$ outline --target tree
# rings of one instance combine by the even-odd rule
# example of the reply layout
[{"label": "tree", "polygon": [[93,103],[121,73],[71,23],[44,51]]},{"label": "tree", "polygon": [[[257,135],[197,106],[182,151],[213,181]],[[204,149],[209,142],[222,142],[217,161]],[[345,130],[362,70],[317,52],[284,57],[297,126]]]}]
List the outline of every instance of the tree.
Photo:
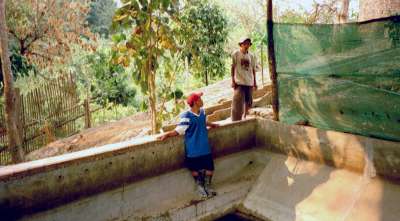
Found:
[{"label": "tree", "polygon": [[[15,79],[21,76],[28,76],[29,72],[32,71],[36,71],[36,69],[34,65],[29,63],[25,57],[19,54],[19,52],[15,47],[11,47],[10,50],[10,55],[11,69],[13,76],[14,80]],[[1,68],[0,69],[0,81],[2,85],[3,83],[3,76]],[[1,66],[1,58],[0,60],[0,68]],[[2,90],[0,93],[3,94]]]},{"label": "tree", "polygon": [[348,16],[350,0],[341,0],[341,8],[338,13],[337,18],[337,22],[340,23],[346,23],[348,20]]},{"label": "tree", "polygon": [[132,103],[136,94],[136,90],[129,83],[131,82],[123,66],[112,62],[112,51],[111,47],[112,43],[108,40],[103,39],[99,41],[95,52],[85,50],[78,46],[74,50],[74,54],[68,67],[75,73],[79,83],[78,85],[86,95],[86,97],[95,98],[97,103],[104,106],[109,103],[119,104],[126,106]]},{"label": "tree", "polygon": [[177,86],[183,84],[178,82],[183,79],[179,79],[180,75],[184,70],[184,64],[181,59],[182,57],[181,53],[171,54],[167,53],[161,60],[160,64],[160,68],[158,70],[156,82],[157,82],[157,97],[159,98],[158,111],[158,116],[162,121],[174,119],[181,111],[185,107],[185,103],[181,99],[183,96],[183,91]]},{"label": "tree", "polygon": [[287,9],[282,12],[281,13],[278,19],[280,23],[289,23],[293,24],[302,23],[307,23],[308,18],[309,16],[306,12],[292,9]]},{"label": "tree", "polygon": [[93,0],[90,4],[90,10],[88,14],[87,19],[89,25],[92,32],[97,33],[105,37],[108,37],[110,28],[112,24],[112,19],[116,10],[116,4],[114,0]]},{"label": "tree", "polygon": [[92,38],[91,33],[85,25],[85,20],[89,7],[86,0],[76,1],[40,0],[14,0],[12,1],[7,1],[6,8],[7,14],[6,19],[10,34],[13,42],[19,50],[19,54],[27,58],[29,62],[37,65],[42,68],[46,67],[55,62],[63,62],[71,56],[70,44],[77,43],[87,45],[81,38]]},{"label": "tree", "polygon": [[239,4],[235,3],[238,1],[232,1],[229,3],[226,1],[219,1],[223,4],[227,6],[224,6],[232,13],[235,18],[235,23],[239,23],[246,33],[252,33],[255,29],[259,29],[259,27],[265,25],[265,20],[266,14],[264,10],[266,6],[263,0],[259,0],[253,1],[242,0]]},{"label": "tree", "polygon": [[253,1],[243,0],[228,1],[224,0],[210,0],[219,6],[227,16],[228,20],[229,37],[226,46],[226,51],[232,52],[238,48],[238,39],[245,37],[252,37],[250,34],[257,30],[262,30],[264,33],[266,29],[265,26],[266,22],[265,17],[266,17],[265,6],[264,0],[257,0]]},{"label": "tree", "polygon": [[19,116],[18,105],[16,101],[16,94],[13,85],[13,78],[11,70],[11,64],[9,58],[8,45],[7,26],[5,22],[5,0],[0,0],[0,47],[1,65],[4,82],[5,109],[5,113],[8,143],[8,147],[11,151],[12,157],[13,162],[19,162],[23,160],[23,154],[21,132],[20,134],[18,128]]},{"label": "tree", "polygon": [[364,21],[372,19],[381,18],[399,14],[400,10],[400,5],[398,0],[360,0],[359,3],[359,21]]},{"label": "tree", "polygon": [[182,49],[184,54],[188,59],[193,73],[204,78],[205,84],[209,85],[209,79],[218,76],[223,76],[225,72],[225,65],[224,60],[226,56],[224,49],[228,34],[227,27],[227,20],[220,9],[214,5],[210,5],[207,1],[198,0],[191,2],[190,6],[186,8],[182,14],[180,21],[181,30],[180,31],[181,40],[184,46]]},{"label": "tree", "polygon": [[148,96],[150,107],[152,126],[152,133],[156,133],[159,130],[161,123],[157,118],[157,111],[156,107],[157,103],[156,88],[155,80],[156,72],[159,66],[159,59],[167,52],[173,52],[177,51],[176,41],[174,37],[176,34],[173,21],[177,19],[176,15],[178,11],[179,0],[122,0],[123,6],[117,10],[114,19],[114,27],[122,29],[119,34],[113,36],[115,57],[114,61],[125,66],[129,66],[132,61],[137,71],[135,78],[139,83],[144,93]]},{"label": "tree", "polygon": [[312,24],[315,23],[345,23],[348,21],[349,17],[349,8],[350,0],[326,0],[321,3],[318,3],[314,2],[314,8],[312,12],[308,17],[306,23]]}]

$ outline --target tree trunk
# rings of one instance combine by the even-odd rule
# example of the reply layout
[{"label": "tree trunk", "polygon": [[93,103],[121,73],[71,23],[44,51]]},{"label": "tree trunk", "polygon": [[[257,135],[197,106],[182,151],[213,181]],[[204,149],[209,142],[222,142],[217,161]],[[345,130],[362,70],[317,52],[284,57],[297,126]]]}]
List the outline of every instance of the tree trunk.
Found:
[{"label": "tree trunk", "polygon": [[[205,71],[205,84],[207,87],[209,83],[208,80],[208,70],[209,62],[207,58],[207,67]],[[209,50],[208,46],[206,50],[207,54],[209,54]],[[210,36],[209,37],[210,39]]]},{"label": "tree trunk", "polygon": [[348,20],[349,5],[349,1],[351,0],[342,0],[341,3],[342,3],[341,8],[338,14],[337,20],[339,24],[346,23]]},{"label": "tree trunk", "polygon": [[15,91],[13,87],[13,78],[11,70],[11,66],[9,58],[8,45],[8,33],[5,21],[5,0],[0,0],[0,51],[2,63],[2,69],[4,84],[5,108],[5,114],[7,133],[8,143],[8,147],[12,155],[12,159],[14,163],[21,162],[23,158],[22,140],[18,128],[19,116],[19,111],[16,100],[16,96]]},{"label": "tree trunk", "polygon": [[[151,130],[152,134],[156,134],[159,130],[160,127],[158,126],[157,115],[157,110],[156,89],[155,80],[156,82],[155,76],[156,72],[154,69],[154,63],[153,59],[157,59],[153,57],[153,50],[154,44],[150,39],[149,42],[149,48],[147,60],[147,70],[148,78],[147,82],[148,84],[149,96],[149,100],[151,119]],[[152,15],[152,11],[151,7],[148,8],[149,20],[150,23],[149,26],[151,30],[153,20]]]},{"label": "tree trunk", "polygon": [[208,82],[208,71],[206,68],[205,75],[205,83],[207,87],[209,83]]},{"label": "tree trunk", "polygon": [[263,52],[263,41],[261,41],[260,49],[261,65],[261,74],[262,80],[261,78],[262,82],[262,88],[264,85],[264,62],[263,55],[264,57]]},{"label": "tree trunk", "polygon": [[272,8],[273,10],[272,0],[267,0],[267,22],[268,44],[268,57],[269,67],[270,77],[272,84],[272,100],[273,114],[274,120],[279,121],[279,105],[278,84],[277,79],[276,64],[274,47],[273,30],[273,13]]},{"label": "tree trunk", "polygon": [[159,126],[157,122],[156,98],[156,91],[155,78],[155,74],[153,70],[150,70],[148,82],[149,86],[149,98],[151,113],[151,120],[152,130],[152,134],[156,134],[158,132],[159,128]]}]

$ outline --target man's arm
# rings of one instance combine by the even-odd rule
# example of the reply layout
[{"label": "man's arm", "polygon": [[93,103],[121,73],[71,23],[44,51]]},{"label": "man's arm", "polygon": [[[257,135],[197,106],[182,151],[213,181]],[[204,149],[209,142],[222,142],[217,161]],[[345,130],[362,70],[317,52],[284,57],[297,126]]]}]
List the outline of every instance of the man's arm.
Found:
[{"label": "man's arm", "polygon": [[256,73],[254,68],[253,71],[254,84],[253,82],[254,86],[253,86],[256,91],[257,89],[256,77]]},{"label": "man's arm", "polygon": [[257,63],[255,55],[253,55],[253,68],[252,68],[254,83],[253,81],[253,86],[255,90],[257,90],[256,75],[256,69]]},{"label": "man's arm", "polygon": [[234,90],[237,86],[236,82],[235,81],[235,68],[236,64],[234,54],[232,56],[232,60],[231,73],[231,77],[232,81],[231,85],[233,89],[234,87]]},{"label": "man's arm", "polygon": [[190,119],[188,117],[184,116],[181,115],[180,120],[180,121],[176,127],[173,131],[170,131],[165,133],[156,139],[160,140],[164,140],[168,138],[169,137],[171,137],[185,134],[185,133],[188,128],[190,123]]},{"label": "man's arm", "polygon": [[206,121],[206,125],[211,128],[214,128],[219,127],[219,124],[214,123],[212,122]]},{"label": "man's arm", "polygon": [[172,130],[172,131],[167,132],[163,134],[164,135],[158,137],[157,139],[160,140],[164,140],[168,138],[168,137],[172,137],[180,135],[179,134],[176,130]]},{"label": "man's arm", "polygon": [[235,68],[234,64],[232,64],[231,71],[232,83],[231,84],[232,88],[236,88],[236,84],[235,80],[234,76],[235,78],[234,74],[235,76],[234,72],[235,74]]}]

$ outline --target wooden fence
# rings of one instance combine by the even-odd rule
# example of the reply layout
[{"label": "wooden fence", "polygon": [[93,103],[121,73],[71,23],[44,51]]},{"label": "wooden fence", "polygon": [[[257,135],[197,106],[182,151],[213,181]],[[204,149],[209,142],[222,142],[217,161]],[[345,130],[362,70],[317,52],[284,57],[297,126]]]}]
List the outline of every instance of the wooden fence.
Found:
[{"label": "wooden fence", "polygon": [[[73,77],[70,74],[69,76],[57,79],[44,84],[25,95],[17,93],[21,105],[20,118],[19,124],[22,125],[22,130],[23,146],[25,153],[31,152],[53,141],[58,137],[66,137],[76,133],[84,126],[90,128],[90,114],[88,102],[80,102]],[[10,152],[7,147],[7,135],[5,127],[4,110],[0,108],[1,117],[0,120],[0,165],[11,164],[11,157]],[[77,121],[82,117],[86,116],[84,121]]]}]

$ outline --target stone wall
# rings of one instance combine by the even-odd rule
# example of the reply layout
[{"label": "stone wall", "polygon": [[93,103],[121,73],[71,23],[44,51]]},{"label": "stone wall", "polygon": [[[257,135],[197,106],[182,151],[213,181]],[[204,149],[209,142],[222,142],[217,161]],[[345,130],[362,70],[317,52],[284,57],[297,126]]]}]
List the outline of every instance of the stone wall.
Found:
[{"label": "stone wall", "polygon": [[360,0],[360,8],[359,21],[364,21],[379,18],[386,17],[397,14],[400,14],[400,0]]}]

